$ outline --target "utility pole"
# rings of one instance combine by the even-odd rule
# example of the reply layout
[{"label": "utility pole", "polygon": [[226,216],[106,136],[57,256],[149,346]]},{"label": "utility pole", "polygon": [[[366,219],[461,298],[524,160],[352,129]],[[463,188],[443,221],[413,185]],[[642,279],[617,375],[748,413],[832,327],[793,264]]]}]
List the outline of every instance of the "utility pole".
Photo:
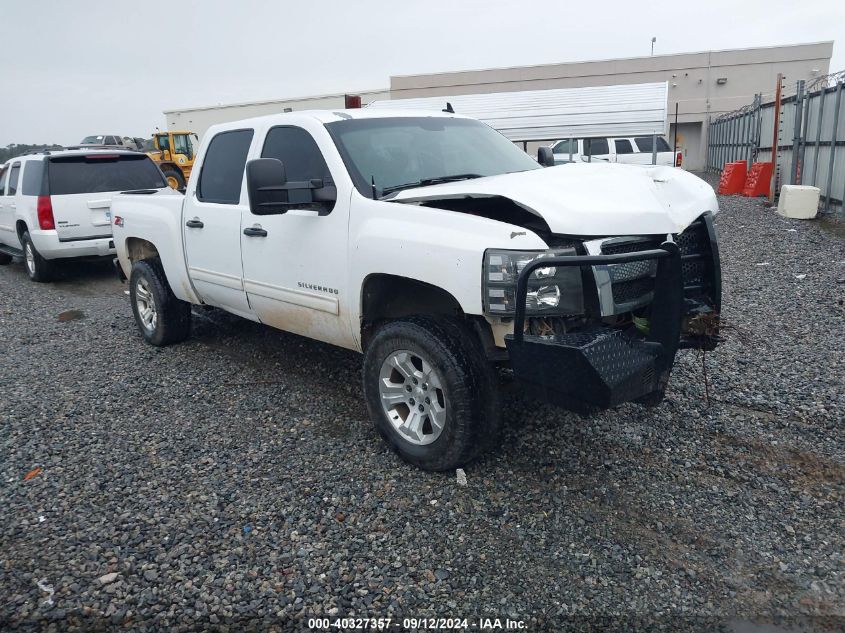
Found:
[{"label": "utility pole", "polygon": [[773,138],[771,154],[772,167],[770,184],[769,199],[770,204],[773,205],[776,193],[775,188],[777,184],[777,173],[779,165],[779,142],[781,134],[780,124],[781,125],[780,117],[783,75],[780,72],[777,76],[777,82],[774,107]]}]

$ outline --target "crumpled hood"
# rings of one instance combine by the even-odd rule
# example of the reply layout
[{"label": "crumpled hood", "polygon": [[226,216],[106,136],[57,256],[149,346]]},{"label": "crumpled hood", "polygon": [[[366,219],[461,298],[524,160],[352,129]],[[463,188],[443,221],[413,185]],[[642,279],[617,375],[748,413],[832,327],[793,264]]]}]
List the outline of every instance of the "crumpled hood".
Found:
[{"label": "crumpled hood", "polygon": [[410,202],[457,198],[498,196],[506,198],[544,219],[554,233],[579,236],[602,236],[636,234],[663,234],[680,232],[705,211],[718,212],[718,205],[713,188],[701,179],[683,170],[664,166],[638,166],[632,165],[575,163],[540,169],[404,190],[391,197],[392,201]]}]

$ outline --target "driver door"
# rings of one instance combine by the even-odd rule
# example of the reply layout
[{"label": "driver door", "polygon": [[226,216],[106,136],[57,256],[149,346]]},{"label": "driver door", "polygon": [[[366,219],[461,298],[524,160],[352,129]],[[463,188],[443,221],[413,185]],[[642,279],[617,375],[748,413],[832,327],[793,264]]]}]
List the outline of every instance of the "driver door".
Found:
[{"label": "driver door", "polygon": [[[255,215],[248,208],[243,211],[241,246],[245,290],[251,307],[261,322],[283,330],[346,347],[354,346],[350,325],[348,321],[345,260],[349,213],[348,190],[343,200],[339,191],[337,202],[312,203],[310,192],[292,191],[286,212],[269,215]],[[289,181],[308,181],[319,178],[328,187],[335,183],[317,143],[307,130],[296,126],[276,126],[268,131],[260,157],[280,159],[284,165]]]}]

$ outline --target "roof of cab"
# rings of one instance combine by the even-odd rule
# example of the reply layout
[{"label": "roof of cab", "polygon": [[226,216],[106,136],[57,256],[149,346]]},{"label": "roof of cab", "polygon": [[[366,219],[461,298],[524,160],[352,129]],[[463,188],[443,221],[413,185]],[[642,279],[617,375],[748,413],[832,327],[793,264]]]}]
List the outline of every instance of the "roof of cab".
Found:
[{"label": "roof of cab", "polygon": [[238,129],[262,124],[279,122],[280,124],[294,120],[311,119],[324,124],[349,119],[373,119],[420,117],[458,118],[470,118],[462,115],[434,110],[397,109],[383,108],[376,109],[361,108],[357,109],[305,110],[272,114],[213,125],[209,128],[209,132]]}]

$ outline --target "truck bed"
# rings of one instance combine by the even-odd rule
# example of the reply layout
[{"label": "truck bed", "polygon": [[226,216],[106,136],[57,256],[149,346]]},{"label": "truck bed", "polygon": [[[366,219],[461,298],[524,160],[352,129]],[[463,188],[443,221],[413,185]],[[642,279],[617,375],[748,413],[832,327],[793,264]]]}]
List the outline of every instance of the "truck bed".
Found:
[{"label": "truck bed", "polygon": [[128,278],[131,273],[131,259],[141,259],[138,254],[149,253],[149,248],[157,251],[167,278],[176,297],[192,303],[200,302],[191,285],[188,277],[182,235],[182,214],[185,197],[174,190],[169,189],[132,192],[125,192],[115,197],[112,203],[113,232],[116,251],[121,268]]}]

